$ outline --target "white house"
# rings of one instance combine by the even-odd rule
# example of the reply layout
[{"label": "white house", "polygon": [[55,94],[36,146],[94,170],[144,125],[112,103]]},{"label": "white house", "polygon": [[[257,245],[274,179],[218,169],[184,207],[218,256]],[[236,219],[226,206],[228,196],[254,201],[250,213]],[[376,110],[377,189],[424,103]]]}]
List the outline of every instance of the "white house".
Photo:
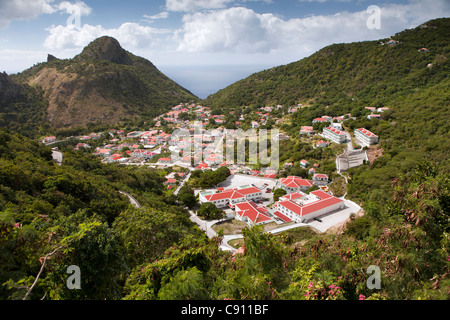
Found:
[{"label": "white house", "polygon": [[252,201],[247,201],[235,204],[236,219],[240,220],[245,222],[251,226],[265,224],[271,222],[272,220],[267,213],[270,210],[263,206],[258,206]]},{"label": "white house", "polygon": [[284,189],[289,195],[289,193],[298,192],[303,192],[307,190],[311,187],[313,186],[313,182],[310,180],[304,179],[300,177],[294,176],[289,176],[286,178],[280,178],[279,180],[279,184],[280,188]]},{"label": "white house", "polygon": [[328,175],[319,173],[315,173],[313,177],[313,184],[320,186],[323,185],[327,185],[329,181],[329,179]]},{"label": "white house", "polygon": [[377,144],[378,142],[378,136],[368,130],[364,128],[359,128],[354,131],[355,137],[362,142],[368,145]]},{"label": "white house", "polygon": [[332,127],[327,127],[323,129],[323,133],[324,137],[336,143],[340,144],[345,142],[347,138],[346,134],[343,132]]}]

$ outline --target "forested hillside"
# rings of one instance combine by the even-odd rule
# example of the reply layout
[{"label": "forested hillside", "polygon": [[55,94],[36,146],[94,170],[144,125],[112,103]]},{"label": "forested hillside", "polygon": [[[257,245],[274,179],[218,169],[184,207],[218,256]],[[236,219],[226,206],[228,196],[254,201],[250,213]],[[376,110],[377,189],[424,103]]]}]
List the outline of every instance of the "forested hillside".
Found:
[{"label": "forested hillside", "polygon": [[[96,159],[83,154],[65,152],[63,164],[59,166],[52,161],[51,150],[19,135],[0,130],[0,261],[0,299],[22,299],[38,274],[44,257],[51,253],[39,280],[29,296],[30,299],[39,299],[45,296],[50,299],[118,299],[122,297],[122,288],[129,272],[138,264],[159,258],[168,248],[190,235],[200,239],[205,236],[189,220],[186,211],[173,205],[173,199],[164,197],[163,178],[154,170],[104,165]],[[83,273],[82,290],[67,290],[66,285],[66,270],[69,265],[78,265]],[[118,191],[130,192],[146,209],[139,210],[132,207],[127,197]]]},{"label": "forested hillside", "polygon": [[[450,65],[448,61],[450,56],[450,18],[429,21],[413,29],[402,31],[388,39],[355,43],[331,45],[306,58],[294,63],[257,73],[230,86],[207,98],[204,103],[214,108],[227,109],[247,105],[287,104],[291,105],[304,104],[280,127],[292,137],[299,137],[300,126],[311,126],[313,119],[326,115],[333,117],[349,114],[355,119],[349,118],[343,122],[344,128],[352,134],[355,129],[363,127],[379,136],[379,157],[371,163],[349,170],[348,197],[363,205],[366,210],[384,214],[388,209],[392,181],[404,176],[408,177],[412,175],[415,167],[424,161],[444,170],[442,174],[448,176],[450,141]],[[298,144],[288,141],[282,155],[283,159],[292,159],[305,156],[304,144]],[[385,107],[389,109],[382,114],[380,119],[366,119],[369,112],[366,107],[380,108]]]},{"label": "forested hillside", "polygon": [[[346,44],[333,44],[302,60],[256,73],[221,90],[207,98],[204,102],[207,106],[224,108],[256,104],[267,105],[273,104],[292,105],[299,103],[306,105],[329,106],[341,113],[359,106],[379,107],[387,104],[397,98],[412,93],[418,88],[436,84],[447,77],[450,46],[448,38],[450,26],[450,19],[444,18],[429,21],[414,29],[402,31],[391,37],[396,43],[388,44],[390,39],[382,39],[378,41],[368,41]],[[430,52],[420,52],[424,47]],[[431,68],[426,66],[432,64]]]},{"label": "forested hillside", "polygon": [[[191,223],[185,210],[175,205],[173,198],[164,196],[161,177],[152,170],[100,164],[96,159],[65,151],[63,166],[52,163],[50,150],[16,134],[0,131],[0,266],[1,299],[21,299],[31,290],[28,299],[291,299],[448,299],[449,229],[448,216],[450,200],[448,173],[443,169],[426,162],[414,168],[410,176],[397,179],[390,190],[387,211],[381,215],[370,211],[367,216],[353,220],[343,234],[317,234],[311,230],[302,228],[276,236],[263,233],[260,226],[244,230],[244,253],[233,256],[217,249],[222,236],[210,240]],[[382,286],[378,291],[366,287],[367,268],[371,265],[380,266]],[[71,265],[79,266],[81,271],[81,290],[67,289],[67,267]],[[134,209],[119,189],[133,194],[144,207]]]}]

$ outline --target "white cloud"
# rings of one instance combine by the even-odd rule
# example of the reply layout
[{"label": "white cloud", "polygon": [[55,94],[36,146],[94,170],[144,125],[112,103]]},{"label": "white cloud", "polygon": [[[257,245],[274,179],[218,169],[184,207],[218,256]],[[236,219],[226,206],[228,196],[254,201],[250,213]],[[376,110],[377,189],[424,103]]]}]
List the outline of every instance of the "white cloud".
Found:
[{"label": "white cloud", "polygon": [[132,48],[148,48],[152,46],[158,41],[157,36],[168,32],[168,30],[152,28],[135,23],[128,22],[122,24],[121,27],[108,29],[100,25],[94,26],[86,24],[79,28],[77,28],[73,25],[62,26],[64,25],[53,26],[47,29],[51,34],[45,39],[44,46],[45,47],[52,50],[61,50],[82,48],[97,38],[107,35],[115,38],[120,42],[123,47]]},{"label": "white cloud", "polygon": [[56,10],[52,5],[53,0],[2,0],[0,3],[0,28],[8,26],[11,21],[16,20],[29,20],[37,17],[42,14],[50,14],[55,12]]},{"label": "white cloud", "polygon": [[68,1],[63,1],[59,3],[55,3],[55,0],[0,0],[0,29],[8,26],[11,21],[18,20],[31,20],[43,14],[52,14],[58,12],[62,12],[73,15],[84,16],[88,15],[93,11],[90,7],[82,1],[77,1],[73,3]]},{"label": "white cloud", "polygon": [[224,52],[229,52],[245,54],[264,53],[279,54],[301,57],[308,55],[329,44],[380,39],[394,34],[406,28],[410,28],[434,18],[448,16],[450,12],[450,5],[444,0],[436,0],[418,1],[414,0],[407,4],[388,4],[381,8],[381,29],[368,29],[367,21],[371,15],[366,10],[358,12],[342,12],[331,15],[317,15],[308,17],[285,20],[271,13],[259,14],[250,9],[242,7],[235,7],[227,9],[186,14],[183,19],[183,27],[178,33],[179,44],[178,51],[196,53],[207,52],[211,53]]},{"label": "white cloud", "polygon": [[204,9],[218,9],[225,8],[227,4],[232,2],[235,0],[166,0],[166,8],[168,11],[191,12]]},{"label": "white cloud", "polygon": [[165,11],[163,12],[161,12],[155,15],[145,15],[143,16],[145,20],[152,20],[161,19],[165,19],[169,17],[169,12]]}]

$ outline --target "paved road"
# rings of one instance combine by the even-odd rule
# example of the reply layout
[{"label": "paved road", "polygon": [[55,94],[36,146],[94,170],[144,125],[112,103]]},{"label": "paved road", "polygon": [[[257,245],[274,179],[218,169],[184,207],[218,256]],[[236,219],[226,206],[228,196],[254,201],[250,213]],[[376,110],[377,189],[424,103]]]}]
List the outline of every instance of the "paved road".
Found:
[{"label": "paved road", "polygon": [[185,183],[185,182],[189,180],[191,173],[190,169],[188,173],[185,177],[180,183],[177,188],[174,192],[174,193],[172,194],[177,195],[179,191]]},{"label": "paved road", "polygon": [[119,193],[126,195],[129,199],[131,204],[135,207],[137,208],[141,208],[141,206],[137,200],[132,196],[128,193],[127,192],[119,191]]},{"label": "paved road", "polygon": [[54,150],[52,150],[52,157],[55,162],[59,165],[61,165],[63,160],[63,156],[62,152]]}]

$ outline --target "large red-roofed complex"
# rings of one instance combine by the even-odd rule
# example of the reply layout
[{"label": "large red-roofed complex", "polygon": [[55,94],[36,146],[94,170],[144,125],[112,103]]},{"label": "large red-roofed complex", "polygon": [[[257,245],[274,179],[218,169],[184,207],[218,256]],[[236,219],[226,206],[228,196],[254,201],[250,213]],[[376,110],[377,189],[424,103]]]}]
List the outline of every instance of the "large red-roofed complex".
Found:
[{"label": "large red-roofed complex", "polygon": [[344,201],[320,190],[316,190],[305,196],[296,198],[292,200],[286,199],[280,201],[276,203],[277,210],[283,215],[296,222],[304,222],[334,211],[340,210],[344,208]]}]

